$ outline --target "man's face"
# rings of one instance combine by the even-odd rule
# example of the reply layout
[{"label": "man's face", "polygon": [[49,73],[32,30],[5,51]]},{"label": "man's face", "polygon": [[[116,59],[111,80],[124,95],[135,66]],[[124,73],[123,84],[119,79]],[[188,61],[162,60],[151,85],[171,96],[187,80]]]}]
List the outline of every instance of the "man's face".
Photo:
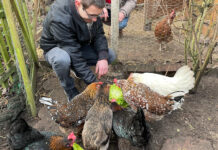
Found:
[{"label": "man's face", "polygon": [[75,3],[77,10],[79,14],[85,21],[86,22],[93,22],[97,21],[97,17],[100,15],[101,15],[103,9],[99,8],[94,5],[92,5],[85,9],[81,3],[80,0],[76,0]]}]

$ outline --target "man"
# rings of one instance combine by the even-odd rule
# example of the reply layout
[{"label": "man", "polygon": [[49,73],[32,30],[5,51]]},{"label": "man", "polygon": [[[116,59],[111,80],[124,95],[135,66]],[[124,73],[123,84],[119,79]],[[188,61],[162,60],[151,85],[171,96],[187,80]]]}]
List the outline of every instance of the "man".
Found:
[{"label": "man", "polygon": [[[135,8],[137,0],[122,0],[118,1],[120,2],[120,9],[118,17],[119,15],[119,28],[120,36],[122,36],[122,31],[127,25],[129,18],[129,16],[132,10]],[[110,25],[111,23],[111,0],[106,0],[106,6],[103,10],[104,13],[102,17],[103,19],[103,23],[108,24],[106,25]]]},{"label": "man", "polygon": [[110,49],[108,49],[107,41],[105,37],[101,20],[99,16],[102,14],[102,11],[105,6],[105,0],[56,0],[51,7],[44,21],[42,34],[40,42],[40,47],[44,50],[44,54],[45,58],[49,63],[53,69],[56,73],[65,92],[69,101],[78,94],[78,90],[75,88],[73,79],[70,75],[70,69],[73,69],[77,76],[83,79],[87,85],[97,80],[93,72],[90,70],[89,65],[96,65],[96,71],[99,79],[108,72],[108,64],[115,60],[116,56],[114,52]]}]

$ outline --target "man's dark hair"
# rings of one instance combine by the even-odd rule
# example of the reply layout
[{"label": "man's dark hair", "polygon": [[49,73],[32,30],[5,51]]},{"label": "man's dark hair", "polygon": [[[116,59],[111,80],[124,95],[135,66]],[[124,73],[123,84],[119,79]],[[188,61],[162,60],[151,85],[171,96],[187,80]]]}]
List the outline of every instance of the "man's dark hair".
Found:
[{"label": "man's dark hair", "polygon": [[84,8],[87,9],[89,6],[94,5],[99,8],[104,8],[105,6],[105,0],[81,0],[81,2]]}]

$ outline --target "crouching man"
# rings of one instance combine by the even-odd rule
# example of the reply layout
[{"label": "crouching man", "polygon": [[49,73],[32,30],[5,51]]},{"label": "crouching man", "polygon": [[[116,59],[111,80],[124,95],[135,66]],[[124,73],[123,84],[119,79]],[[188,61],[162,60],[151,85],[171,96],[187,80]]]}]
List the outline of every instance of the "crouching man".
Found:
[{"label": "crouching man", "polygon": [[104,35],[103,25],[99,16],[102,14],[103,9],[105,6],[105,0],[56,0],[51,7],[44,21],[43,26],[43,30],[42,35],[40,41],[40,46],[44,51],[44,55],[46,60],[52,67],[60,81],[61,86],[63,87],[69,101],[73,99],[73,97],[80,93],[78,91],[75,87],[73,78],[70,75],[70,69],[72,69],[78,77],[82,78],[86,84],[89,84],[96,81],[96,77],[89,67],[91,65],[96,65],[96,71],[99,79],[108,72],[108,64],[112,63],[116,58],[115,52],[108,48],[106,37]]}]

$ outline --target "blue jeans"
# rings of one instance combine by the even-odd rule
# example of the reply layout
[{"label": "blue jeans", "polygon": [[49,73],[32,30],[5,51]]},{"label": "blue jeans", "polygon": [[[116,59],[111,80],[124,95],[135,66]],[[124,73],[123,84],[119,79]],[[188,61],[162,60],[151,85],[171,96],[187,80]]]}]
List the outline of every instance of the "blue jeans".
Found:
[{"label": "blue jeans", "polygon": [[119,21],[119,30],[120,30],[124,29],[127,25],[129,17],[125,17],[120,23]]},{"label": "blue jeans", "polygon": [[[71,59],[69,54],[64,50],[58,47],[56,47],[50,50],[45,54],[45,58],[46,60],[52,67],[59,79],[62,87],[63,87],[66,92],[70,90],[75,88],[74,81],[74,80],[70,75],[71,63]],[[89,45],[81,47],[81,49],[83,58],[87,60],[87,63],[89,66],[96,65],[96,64],[98,60],[98,56],[97,52],[90,46]],[[108,63],[110,64],[116,59],[116,55],[114,51],[111,49],[109,49],[109,56]]]}]

